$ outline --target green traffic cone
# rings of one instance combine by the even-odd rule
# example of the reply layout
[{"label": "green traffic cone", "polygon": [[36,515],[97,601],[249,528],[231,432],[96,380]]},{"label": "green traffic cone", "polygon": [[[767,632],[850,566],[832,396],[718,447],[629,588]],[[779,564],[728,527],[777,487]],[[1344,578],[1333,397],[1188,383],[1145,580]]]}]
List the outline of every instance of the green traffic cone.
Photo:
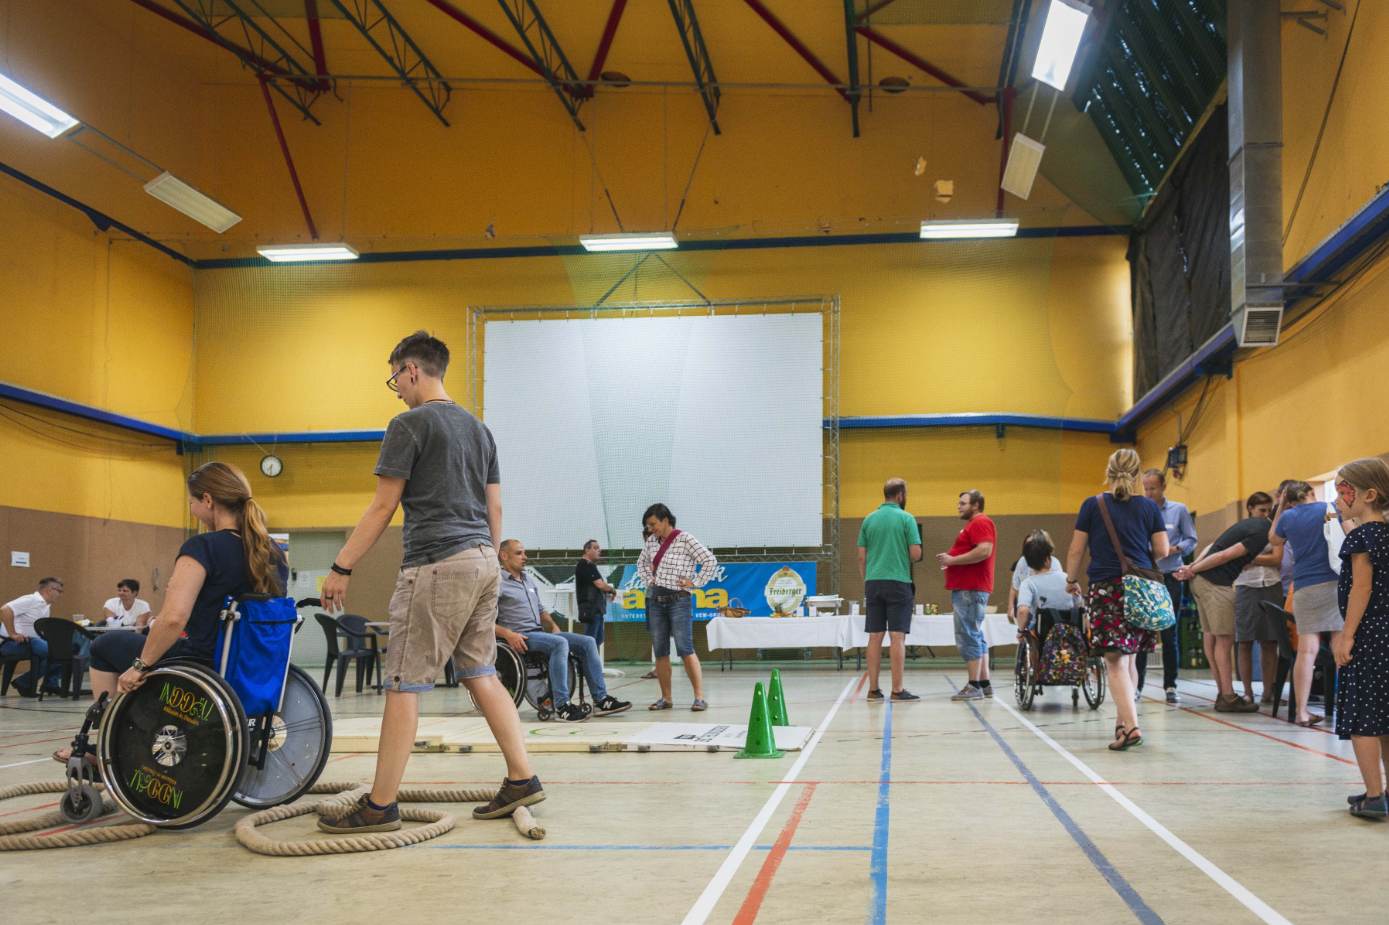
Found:
[{"label": "green traffic cone", "polygon": [[763,684],[758,681],[755,687],[752,706],[744,748],[735,755],[736,758],[782,758],[785,753],[776,749],[773,728]]},{"label": "green traffic cone", "polygon": [[779,670],[773,669],[771,673],[771,678],[769,688],[769,710],[772,726],[790,726]]}]

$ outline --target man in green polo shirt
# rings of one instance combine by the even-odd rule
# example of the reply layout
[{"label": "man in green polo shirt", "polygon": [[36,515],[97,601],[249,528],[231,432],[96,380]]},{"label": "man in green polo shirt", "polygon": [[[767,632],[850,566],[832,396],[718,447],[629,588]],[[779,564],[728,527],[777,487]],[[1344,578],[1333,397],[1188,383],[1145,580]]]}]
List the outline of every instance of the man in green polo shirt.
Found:
[{"label": "man in green polo shirt", "polygon": [[915,520],[905,511],[906,487],[904,480],[893,478],[884,483],[884,504],[863,520],[858,540],[859,569],[865,584],[866,617],[865,628],[869,635],[868,657],[869,703],[879,703],[886,700],[878,685],[884,632],[890,635],[891,698],[894,702],[920,700],[902,687],[906,636],[910,631],[914,594],[910,563],[922,559],[921,540]]}]

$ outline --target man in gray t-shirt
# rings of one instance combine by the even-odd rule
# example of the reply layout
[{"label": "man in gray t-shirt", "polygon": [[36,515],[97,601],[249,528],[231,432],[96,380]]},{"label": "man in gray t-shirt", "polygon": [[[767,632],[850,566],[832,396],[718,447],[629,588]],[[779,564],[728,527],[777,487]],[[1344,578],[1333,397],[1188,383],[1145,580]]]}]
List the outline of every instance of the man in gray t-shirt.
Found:
[{"label": "man in gray t-shirt", "polygon": [[452,402],[442,385],[450,354],[444,343],[421,330],[401,341],[391,353],[388,385],[409,408],[389,423],[375,471],[379,478],[375,497],[336,560],[319,596],[329,614],[344,607],[349,575],[404,504],[404,561],[390,605],[390,639],[383,676],[387,692],[372,791],[331,818],[320,819],[319,828],[338,835],[400,829],[400,816],[395,800],[418,731],[418,694],[432,690],[447,660],[483,713],[506,761],[507,776],[492,803],[474,810],[475,819],[499,818],[546,798],[530,768],[515,702],[497,678],[495,627],[500,570],[496,550],[501,541],[501,493],[495,443],[484,423]]},{"label": "man in gray t-shirt", "polygon": [[410,567],[438,562],[466,549],[492,544],[487,518],[486,487],[500,484],[495,442],[486,425],[465,409],[447,400],[430,400],[397,416],[388,425],[374,472],[376,476],[388,476],[407,480],[400,500],[405,512],[403,566]]}]

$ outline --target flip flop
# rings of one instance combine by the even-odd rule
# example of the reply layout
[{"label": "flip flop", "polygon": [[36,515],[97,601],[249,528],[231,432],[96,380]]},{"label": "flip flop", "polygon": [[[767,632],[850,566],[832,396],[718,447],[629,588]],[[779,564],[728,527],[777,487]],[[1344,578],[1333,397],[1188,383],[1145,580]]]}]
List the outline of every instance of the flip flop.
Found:
[{"label": "flip flop", "polygon": [[1109,745],[1108,748],[1113,751],[1121,751],[1142,744],[1143,740],[1139,729],[1135,728],[1125,732],[1123,738],[1117,740]]},{"label": "flip flop", "polygon": [[691,711],[696,712],[701,712],[707,710],[707,704],[705,700],[701,699],[697,699],[692,702]]},{"label": "flip flop", "polygon": [[653,670],[641,676],[643,680],[657,679],[657,674],[655,670]]},{"label": "flip flop", "polygon": [[651,711],[658,711],[672,709],[672,704],[664,699],[660,699],[652,704],[647,708]]}]

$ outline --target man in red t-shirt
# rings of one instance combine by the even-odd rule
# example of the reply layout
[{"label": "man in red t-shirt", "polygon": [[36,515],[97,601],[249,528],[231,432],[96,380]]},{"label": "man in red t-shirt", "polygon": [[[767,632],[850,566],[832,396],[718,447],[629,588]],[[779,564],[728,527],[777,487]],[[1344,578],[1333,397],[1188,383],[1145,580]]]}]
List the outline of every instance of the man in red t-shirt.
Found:
[{"label": "man in red t-shirt", "polygon": [[985,500],[981,492],[972,490],[960,494],[957,508],[959,516],[966,523],[948,552],[938,554],[937,558],[946,575],[946,588],[952,592],[956,643],[961,655],[967,661],[969,682],[951,698],[957,701],[977,700],[993,696],[988,669],[988,653],[982,631],[987,601],[993,589],[996,536],[995,524],[984,514]]}]

